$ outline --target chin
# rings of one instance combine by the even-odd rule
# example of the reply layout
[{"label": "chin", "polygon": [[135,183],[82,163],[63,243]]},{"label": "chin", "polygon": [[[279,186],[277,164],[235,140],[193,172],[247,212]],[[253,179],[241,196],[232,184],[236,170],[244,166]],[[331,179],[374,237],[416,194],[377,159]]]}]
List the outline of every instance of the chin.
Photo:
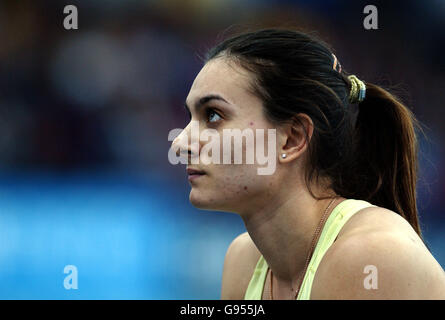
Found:
[{"label": "chin", "polygon": [[192,189],[189,196],[189,200],[191,204],[195,207],[203,210],[216,211],[227,211],[223,209],[223,204],[220,199],[215,196],[206,195],[199,191],[195,190],[192,187]]}]

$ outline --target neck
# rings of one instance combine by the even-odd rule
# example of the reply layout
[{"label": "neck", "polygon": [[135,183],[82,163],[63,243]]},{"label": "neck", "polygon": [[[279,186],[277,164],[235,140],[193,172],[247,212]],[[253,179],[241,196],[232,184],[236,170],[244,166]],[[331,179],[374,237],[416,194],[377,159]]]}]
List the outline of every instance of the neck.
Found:
[{"label": "neck", "polygon": [[[297,192],[292,192],[290,196],[285,199],[277,200],[252,211],[241,214],[247,230],[251,238],[267,262],[278,282],[295,283],[298,279],[300,272],[304,269],[311,246],[315,231],[326,209],[333,198],[318,200],[314,199],[309,193]],[[328,210],[328,215],[345,198],[336,197]]]}]

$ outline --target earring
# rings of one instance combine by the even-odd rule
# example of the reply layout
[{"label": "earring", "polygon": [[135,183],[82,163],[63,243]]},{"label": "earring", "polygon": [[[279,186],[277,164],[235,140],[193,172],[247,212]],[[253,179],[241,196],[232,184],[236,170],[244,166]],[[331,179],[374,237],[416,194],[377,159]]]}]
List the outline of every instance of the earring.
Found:
[{"label": "earring", "polygon": [[284,153],[280,156],[284,159],[285,159],[287,155]]}]

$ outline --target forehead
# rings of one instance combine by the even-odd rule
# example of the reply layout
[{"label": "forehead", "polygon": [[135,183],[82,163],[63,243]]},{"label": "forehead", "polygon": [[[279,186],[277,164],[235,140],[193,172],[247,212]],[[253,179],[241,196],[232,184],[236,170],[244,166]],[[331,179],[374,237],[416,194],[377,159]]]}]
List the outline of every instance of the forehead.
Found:
[{"label": "forehead", "polygon": [[222,58],[216,58],[206,63],[196,77],[192,85],[188,96],[187,101],[193,102],[203,96],[209,94],[219,94],[229,102],[235,104],[237,104],[248,96],[251,95],[249,90],[251,77],[248,72],[234,63]]}]

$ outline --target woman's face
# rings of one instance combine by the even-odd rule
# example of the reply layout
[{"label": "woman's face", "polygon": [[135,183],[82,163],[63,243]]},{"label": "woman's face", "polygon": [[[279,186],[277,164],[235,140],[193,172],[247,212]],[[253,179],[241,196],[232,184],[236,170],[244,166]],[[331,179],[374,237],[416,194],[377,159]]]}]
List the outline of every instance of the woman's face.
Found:
[{"label": "woman's face", "polygon": [[[188,166],[188,179],[191,185],[190,200],[194,206],[204,209],[234,212],[240,212],[271,197],[272,191],[277,184],[277,176],[274,169],[271,174],[259,175],[258,168],[266,168],[266,163],[258,164],[256,156],[254,162],[247,163],[247,153],[254,153],[258,148],[262,148],[262,154],[275,163],[278,148],[275,137],[269,141],[270,129],[276,129],[265,117],[262,106],[262,101],[249,91],[250,76],[248,72],[226,59],[217,58],[210,61],[204,66],[195,79],[186,100],[186,104],[191,116],[191,121],[173,143],[175,147],[180,147],[190,152]],[[246,139],[242,138],[242,164],[234,164],[234,138],[229,145],[224,145],[223,140],[224,129],[238,129],[245,132],[251,131],[254,138],[248,144]],[[196,144],[191,143],[192,131],[199,127],[200,134],[211,129],[219,136],[220,163],[216,164],[213,157],[214,153],[208,151],[204,152],[207,141],[201,136]],[[256,145],[259,139],[255,129],[263,129],[263,145]],[[231,164],[223,160],[223,155],[229,152]],[[199,163],[195,164],[191,163],[190,159],[199,156]],[[203,171],[203,175],[193,175],[191,170]],[[203,99],[211,95],[221,97]],[[273,151],[268,154],[269,145]]]}]

